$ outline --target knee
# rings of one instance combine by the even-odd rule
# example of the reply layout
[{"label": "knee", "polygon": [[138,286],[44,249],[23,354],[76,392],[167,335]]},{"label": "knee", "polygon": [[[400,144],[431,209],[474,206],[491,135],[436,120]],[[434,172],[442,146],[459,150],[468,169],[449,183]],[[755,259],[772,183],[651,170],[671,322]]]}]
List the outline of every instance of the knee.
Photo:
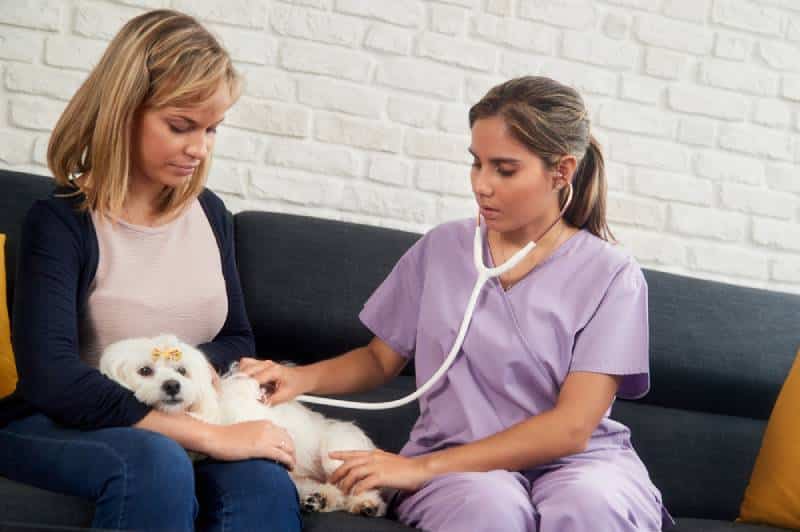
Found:
[{"label": "knee", "polygon": [[214,475],[214,481],[220,491],[233,495],[240,504],[261,507],[266,504],[276,507],[299,511],[299,503],[296,488],[287,471],[284,467],[268,460],[254,459],[227,463],[223,467],[217,468]]},{"label": "knee", "polygon": [[463,487],[463,492],[456,494],[461,500],[459,512],[467,514],[473,520],[490,524],[505,523],[509,530],[526,530],[528,521],[532,518],[532,505],[527,493],[516,480],[507,477],[507,472],[489,472],[487,473],[467,473],[467,481]]},{"label": "knee", "polygon": [[611,483],[607,479],[603,482],[595,478],[590,477],[582,479],[577,479],[553,493],[536,507],[542,518],[542,530],[567,531],[576,530],[589,530],[594,524],[601,523],[610,529],[622,531],[627,530],[651,530],[645,524],[645,520],[637,518],[637,513],[631,500]]},{"label": "knee", "polygon": [[147,431],[136,431],[127,458],[127,481],[129,489],[145,494],[150,493],[153,500],[159,499],[160,503],[178,506],[191,506],[194,500],[194,472],[191,460],[186,452],[177,442],[163,435]]}]

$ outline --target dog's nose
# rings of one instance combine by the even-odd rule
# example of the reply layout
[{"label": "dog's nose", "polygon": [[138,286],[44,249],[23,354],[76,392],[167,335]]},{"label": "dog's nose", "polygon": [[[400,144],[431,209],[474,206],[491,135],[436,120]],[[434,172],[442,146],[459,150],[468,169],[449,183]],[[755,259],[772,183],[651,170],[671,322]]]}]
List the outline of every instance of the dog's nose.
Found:
[{"label": "dog's nose", "polygon": [[174,396],[178,394],[180,390],[180,384],[177,380],[171,379],[163,382],[162,387],[165,393],[171,396]]}]

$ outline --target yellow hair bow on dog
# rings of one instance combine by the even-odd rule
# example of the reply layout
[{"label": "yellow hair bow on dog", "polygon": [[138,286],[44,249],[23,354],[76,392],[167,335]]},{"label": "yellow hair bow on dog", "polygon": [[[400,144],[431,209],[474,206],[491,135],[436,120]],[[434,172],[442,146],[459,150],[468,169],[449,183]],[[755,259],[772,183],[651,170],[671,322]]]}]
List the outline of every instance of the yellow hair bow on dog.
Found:
[{"label": "yellow hair bow on dog", "polygon": [[182,351],[178,348],[164,348],[154,347],[151,353],[152,359],[154,362],[161,358],[167,360],[176,362],[181,360],[182,355]]}]

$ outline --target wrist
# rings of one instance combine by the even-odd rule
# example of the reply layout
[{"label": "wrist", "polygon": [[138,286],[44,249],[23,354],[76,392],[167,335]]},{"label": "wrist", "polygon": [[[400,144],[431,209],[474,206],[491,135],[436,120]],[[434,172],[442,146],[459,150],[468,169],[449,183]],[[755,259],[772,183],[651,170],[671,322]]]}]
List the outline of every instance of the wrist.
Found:
[{"label": "wrist", "polygon": [[215,449],[219,447],[219,443],[221,435],[221,426],[204,422],[198,420],[200,430],[196,431],[197,438],[196,451],[206,454],[212,454]]},{"label": "wrist", "polygon": [[298,369],[301,373],[302,379],[301,377],[302,388],[300,393],[303,394],[310,393],[314,394],[319,393],[319,385],[321,381],[319,363],[299,367]]},{"label": "wrist", "polygon": [[431,454],[421,455],[412,459],[418,463],[418,464],[428,479],[429,478],[441,474],[441,462],[436,452]]}]

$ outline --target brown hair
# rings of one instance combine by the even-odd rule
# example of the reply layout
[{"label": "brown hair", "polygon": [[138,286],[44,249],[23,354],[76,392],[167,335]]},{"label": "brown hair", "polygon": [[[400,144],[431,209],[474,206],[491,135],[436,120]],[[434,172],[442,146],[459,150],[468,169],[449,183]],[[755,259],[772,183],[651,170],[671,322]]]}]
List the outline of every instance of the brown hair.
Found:
[{"label": "brown hair", "polygon": [[[76,189],[75,194],[84,194],[82,209],[117,212],[121,210],[128,187],[131,164],[132,143],[135,121],[140,111],[168,106],[190,107],[208,99],[225,82],[233,99],[237,99],[240,89],[240,78],[234,69],[229,55],[212,34],[190,16],[171,10],[154,10],[131,19],[115,36],[98,63],[70,101],[52,132],[47,153],[48,165],[58,184]],[[210,163],[210,155],[202,162],[189,180],[181,187],[167,189],[161,198],[159,209],[164,213],[175,210],[200,193],[205,184]],[[83,177],[79,186],[73,179],[79,175]]]},{"label": "brown hair", "polygon": [[[564,155],[573,155],[579,161],[571,181],[574,189],[572,202],[564,214],[566,221],[577,228],[585,228],[594,235],[606,240],[616,240],[607,225],[606,214],[606,202],[607,186],[603,157],[599,143],[590,133],[590,124],[583,100],[576,90],[546,77],[527,76],[510,80],[492,88],[469,112],[470,128],[479,119],[500,116],[504,119],[513,137],[542,159],[549,168],[554,168]],[[558,201],[563,205],[568,191],[563,188]]]}]

